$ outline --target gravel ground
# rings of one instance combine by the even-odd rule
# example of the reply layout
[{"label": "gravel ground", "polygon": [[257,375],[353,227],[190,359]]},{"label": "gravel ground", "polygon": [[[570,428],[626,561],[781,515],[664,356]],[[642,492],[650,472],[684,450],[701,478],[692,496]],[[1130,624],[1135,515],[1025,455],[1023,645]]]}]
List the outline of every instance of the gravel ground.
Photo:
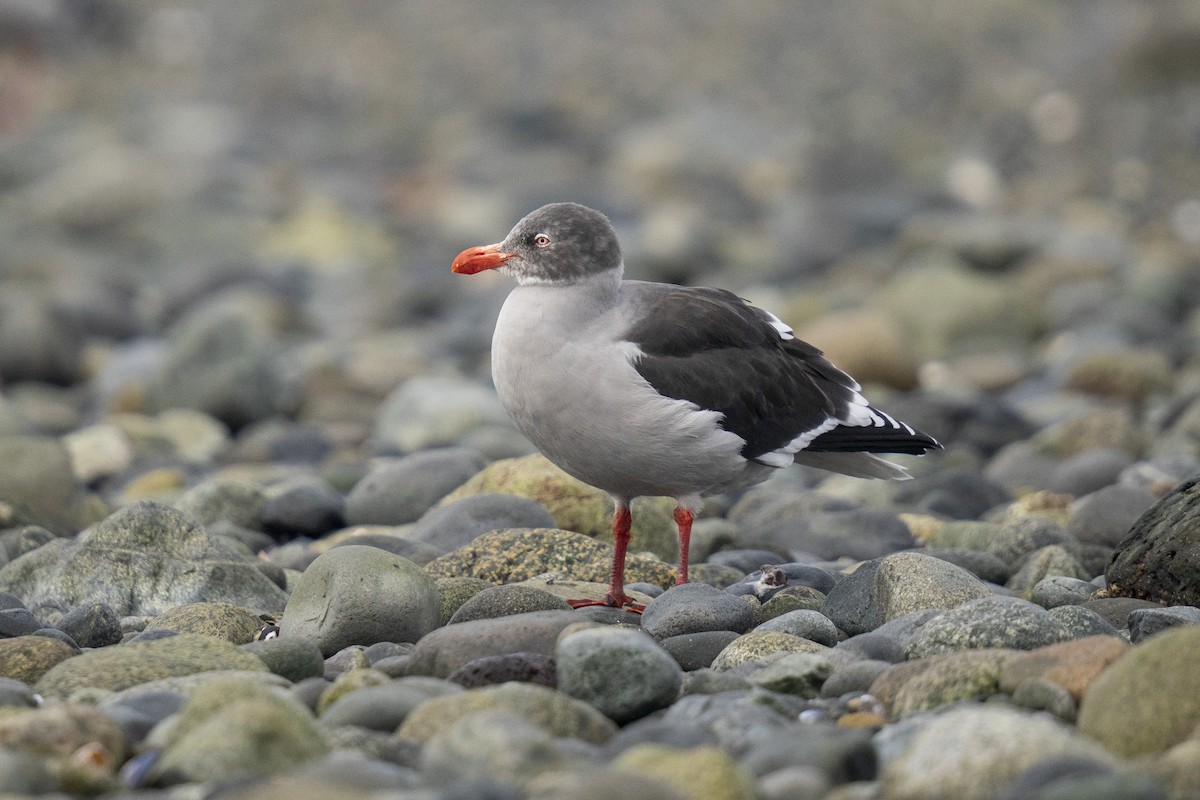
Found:
[{"label": "gravel ground", "polygon": [[[0,793],[146,798],[681,799],[1195,798],[1200,772],[1200,170],[1200,8],[1191,2],[727,3],[321,3],[0,2],[0,522]],[[946,450],[903,462],[912,482],[864,481],[795,468],[738,495],[710,498],[693,532],[693,584],[674,588],[671,501],[640,499],[627,575],[647,610],[570,609],[563,599],[602,593],[610,554],[607,498],[557,472],[511,427],[489,383],[486,347],[506,282],[454,279],[448,263],[463,247],[499,239],[524,212],[553,199],[601,207],[619,227],[630,277],[725,286],[771,309],[865,384],[877,405],[939,438]]]}]

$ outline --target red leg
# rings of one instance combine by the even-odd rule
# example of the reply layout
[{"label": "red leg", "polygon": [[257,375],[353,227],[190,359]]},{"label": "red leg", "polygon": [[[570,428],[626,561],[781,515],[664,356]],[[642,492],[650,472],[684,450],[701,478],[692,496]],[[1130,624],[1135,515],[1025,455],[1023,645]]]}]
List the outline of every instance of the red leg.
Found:
[{"label": "red leg", "polygon": [[673,513],[678,529],[678,559],[676,581],[676,585],[688,583],[690,537],[694,516],[693,512],[684,506],[678,506]]},{"label": "red leg", "polygon": [[628,504],[617,503],[612,522],[614,546],[608,593],[603,601],[571,600],[567,602],[574,608],[599,605],[626,609],[639,613],[645,608],[624,592],[624,573],[627,548],[631,537],[631,513]]}]

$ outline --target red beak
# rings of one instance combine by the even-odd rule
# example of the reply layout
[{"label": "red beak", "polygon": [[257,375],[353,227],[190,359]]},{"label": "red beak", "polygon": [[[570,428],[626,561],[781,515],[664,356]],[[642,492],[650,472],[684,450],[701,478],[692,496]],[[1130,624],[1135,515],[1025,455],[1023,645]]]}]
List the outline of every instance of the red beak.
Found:
[{"label": "red beak", "polygon": [[485,246],[469,248],[460,253],[454,260],[452,264],[452,272],[460,274],[474,274],[485,270],[494,269],[501,266],[516,255],[511,253],[501,252],[499,243]]}]

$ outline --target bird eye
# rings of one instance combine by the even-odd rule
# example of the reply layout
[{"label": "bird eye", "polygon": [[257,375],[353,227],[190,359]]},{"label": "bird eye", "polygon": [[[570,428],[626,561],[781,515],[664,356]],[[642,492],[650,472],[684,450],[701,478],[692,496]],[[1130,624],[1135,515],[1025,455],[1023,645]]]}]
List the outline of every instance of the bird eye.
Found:
[{"label": "bird eye", "polygon": [[545,234],[539,234],[534,237],[533,242],[536,247],[542,248],[551,244],[551,240],[549,236]]}]

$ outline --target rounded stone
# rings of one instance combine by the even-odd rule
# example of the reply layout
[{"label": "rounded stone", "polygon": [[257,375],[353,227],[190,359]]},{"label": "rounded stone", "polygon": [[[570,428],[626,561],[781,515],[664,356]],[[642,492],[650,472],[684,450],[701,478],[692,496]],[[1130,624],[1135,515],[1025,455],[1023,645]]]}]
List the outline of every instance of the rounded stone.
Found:
[{"label": "rounded stone", "polygon": [[285,609],[280,625],[281,635],[297,635],[313,640],[327,656],[351,644],[367,645],[382,641],[416,641],[441,623],[441,600],[433,581],[419,566],[408,560],[376,548],[365,546],[346,546],[333,549],[318,557],[300,576]]},{"label": "rounded stone", "polygon": [[658,640],[684,634],[723,630],[742,633],[750,629],[753,623],[753,610],[747,602],[736,596],[703,583],[690,583],[672,587],[647,605],[641,618],[644,629]]},{"label": "rounded stone", "polygon": [[771,631],[752,631],[738,637],[719,653],[712,663],[712,669],[719,671],[729,670],[744,662],[764,662],[779,658],[788,653],[822,653],[830,649],[814,642],[787,633]]},{"label": "rounded stone", "polygon": [[1142,514],[1117,546],[1105,571],[1109,595],[1143,599],[1169,605],[1200,605],[1200,477],[1183,482]]},{"label": "rounded stone", "polygon": [[571,610],[567,602],[547,592],[532,587],[519,585],[506,585],[486,588],[472,596],[459,607],[449,621],[450,625],[477,619],[487,619],[535,611],[554,610]]},{"label": "rounded stone", "polygon": [[617,627],[599,627],[567,634],[559,642],[555,652],[557,685],[560,691],[588,703],[619,724],[625,724],[671,704],[678,696],[683,678],[683,671],[677,662],[650,637],[639,631]]},{"label": "rounded stone", "polygon": [[1195,667],[1200,661],[1200,627],[1187,626],[1169,629],[1137,645],[1103,672],[1089,687],[1081,705],[1078,722],[1080,731],[1096,739],[1113,752],[1128,757],[1163,752],[1187,739],[1200,723],[1200,672]]},{"label": "rounded stone", "polygon": [[226,603],[191,603],[169,609],[147,623],[147,629],[161,628],[183,633],[197,633],[221,638],[236,644],[243,644],[253,641],[263,622],[260,616],[246,609]]},{"label": "rounded stone", "polygon": [[274,637],[269,639],[249,642],[243,645],[241,649],[257,657],[275,674],[297,683],[307,678],[324,675],[325,667],[324,659],[319,647],[313,642],[304,637],[293,635],[286,637]]},{"label": "rounded stone", "polygon": [[491,531],[515,528],[555,528],[554,519],[545,508],[533,500],[509,494],[492,493],[465,497],[430,509],[414,525],[408,535],[414,539],[432,544],[446,552],[464,546],[479,536]]},{"label": "rounded stone", "polygon": [[344,515],[349,525],[369,524],[397,525],[416,521],[438,501],[484,468],[486,461],[478,451],[463,446],[422,451],[399,459],[385,461],[374,468],[354,486],[346,499]]}]

